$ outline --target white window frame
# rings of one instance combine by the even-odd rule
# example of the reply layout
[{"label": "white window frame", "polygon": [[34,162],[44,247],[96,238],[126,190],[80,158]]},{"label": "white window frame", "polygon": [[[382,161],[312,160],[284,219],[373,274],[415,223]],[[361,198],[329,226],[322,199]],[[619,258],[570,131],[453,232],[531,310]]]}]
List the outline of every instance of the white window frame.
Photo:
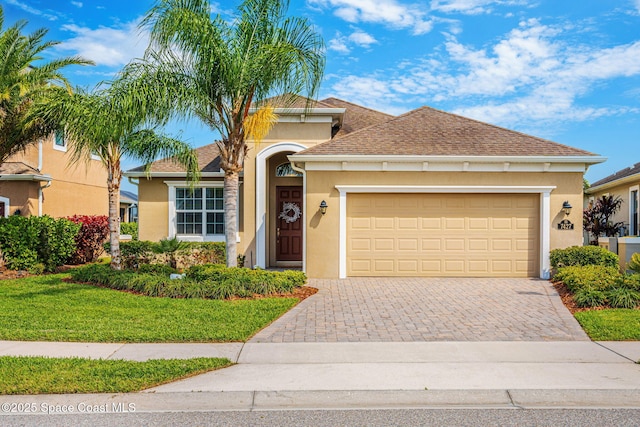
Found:
[{"label": "white window frame", "polygon": [[[64,131],[63,130],[61,131],[55,131],[53,137],[53,148],[58,151],[67,152],[67,145],[66,135]],[[64,144],[59,146],[56,142],[57,136],[60,132],[62,135],[62,140]]]},{"label": "white window frame", "polygon": [[[206,233],[206,206],[200,211],[203,215],[203,231],[201,235],[183,234],[177,234],[177,227],[176,192],[176,188],[182,188],[189,187],[189,183],[182,181],[164,181],[168,187],[169,215],[168,237],[171,238],[177,237],[180,241],[195,241],[218,242],[225,242],[225,234],[215,234],[211,235]],[[224,182],[202,182],[194,186],[194,188],[201,188],[205,190],[208,188],[223,188]],[[203,196],[203,202],[205,202],[204,198]]]},{"label": "white window frame", "polygon": [[[640,222],[640,185],[636,185],[629,188],[629,235],[639,236]],[[634,225],[633,221],[633,216],[634,200],[632,199],[634,190],[635,192],[635,199],[636,215],[638,219]],[[632,232],[632,227],[633,229],[633,235]]]},{"label": "white window frame", "polygon": [[4,203],[5,207],[4,212],[4,216],[5,218],[9,216],[10,204],[10,199],[2,196],[0,196],[0,203]]}]

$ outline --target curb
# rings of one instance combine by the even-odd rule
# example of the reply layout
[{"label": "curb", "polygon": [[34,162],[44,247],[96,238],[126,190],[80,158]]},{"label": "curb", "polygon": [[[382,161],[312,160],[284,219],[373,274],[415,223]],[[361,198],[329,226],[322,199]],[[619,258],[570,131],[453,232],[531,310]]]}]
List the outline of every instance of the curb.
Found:
[{"label": "curb", "polygon": [[390,409],[439,409],[446,408],[467,409],[471,408],[500,409],[608,409],[613,408],[640,409],[640,390],[581,390],[577,389],[561,390],[541,390],[516,389],[510,390],[416,390],[360,391],[258,391],[179,393],[154,393],[59,395],[15,396],[0,396],[0,415],[92,413],[148,413],[279,410],[315,410]]}]

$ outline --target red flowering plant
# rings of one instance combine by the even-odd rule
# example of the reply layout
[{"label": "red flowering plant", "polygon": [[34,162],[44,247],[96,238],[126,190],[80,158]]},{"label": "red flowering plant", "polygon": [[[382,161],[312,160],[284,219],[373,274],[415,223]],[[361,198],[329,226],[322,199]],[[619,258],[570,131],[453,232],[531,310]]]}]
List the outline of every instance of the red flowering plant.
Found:
[{"label": "red flowering plant", "polygon": [[81,225],[80,230],[76,236],[76,251],[70,260],[70,264],[81,264],[95,261],[103,251],[103,245],[109,235],[108,216],[101,216],[75,215],[71,217],[67,217],[68,220]]}]

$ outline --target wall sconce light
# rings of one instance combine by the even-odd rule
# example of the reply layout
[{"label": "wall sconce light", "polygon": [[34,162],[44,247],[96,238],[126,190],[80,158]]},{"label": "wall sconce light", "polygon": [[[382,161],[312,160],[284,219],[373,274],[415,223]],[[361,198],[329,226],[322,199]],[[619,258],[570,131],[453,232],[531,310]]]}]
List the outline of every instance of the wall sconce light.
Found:
[{"label": "wall sconce light", "polygon": [[562,209],[567,216],[570,214],[572,207],[568,201],[564,201],[563,206],[562,204]]},{"label": "wall sconce light", "polygon": [[323,201],[320,203],[319,209],[322,215],[326,214],[327,208],[328,206],[325,200],[321,200]]}]

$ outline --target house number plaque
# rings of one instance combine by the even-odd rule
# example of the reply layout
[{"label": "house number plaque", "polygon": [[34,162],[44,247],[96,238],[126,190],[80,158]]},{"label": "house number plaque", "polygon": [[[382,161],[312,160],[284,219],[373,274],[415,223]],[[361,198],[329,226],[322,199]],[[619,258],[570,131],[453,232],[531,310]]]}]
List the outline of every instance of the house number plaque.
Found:
[{"label": "house number plaque", "polygon": [[565,219],[559,223],[558,224],[558,229],[561,230],[573,230],[574,228],[574,224],[568,220]]}]

